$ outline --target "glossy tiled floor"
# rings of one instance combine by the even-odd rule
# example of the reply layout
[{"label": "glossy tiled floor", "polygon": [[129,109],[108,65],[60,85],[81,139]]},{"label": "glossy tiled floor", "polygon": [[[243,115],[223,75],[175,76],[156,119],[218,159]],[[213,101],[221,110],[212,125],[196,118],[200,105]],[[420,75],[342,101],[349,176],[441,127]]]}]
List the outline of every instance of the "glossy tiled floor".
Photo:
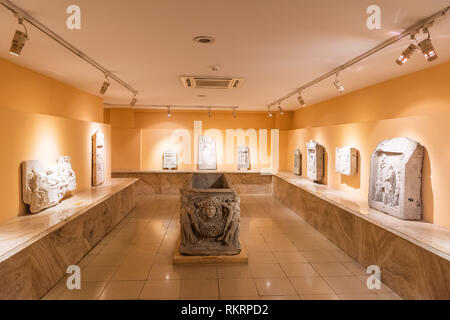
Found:
[{"label": "glossy tiled floor", "polygon": [[81,290],[68,290],[64,278],[43,299],[400,299],[385,285],[379,290],[369,290],[365,284],[368,276],[362,268],[288,208],[270,196],[241,196],[241,241],[246,248],[249,259],[249,265],[205,265],[173,266],[170,260],[179,236],[179,196],[148,196],[137,198],[137,208],[110,234],[81,261],[82,283]]}]

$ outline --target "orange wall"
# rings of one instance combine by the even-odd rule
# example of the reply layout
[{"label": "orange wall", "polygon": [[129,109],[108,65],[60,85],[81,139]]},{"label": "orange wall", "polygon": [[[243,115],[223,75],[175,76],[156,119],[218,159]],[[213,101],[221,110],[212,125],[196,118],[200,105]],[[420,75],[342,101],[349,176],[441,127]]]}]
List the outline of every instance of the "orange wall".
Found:
[{"label": "orange wall", "polygon": [[[267,155],[271,156],[270,131],[278,123],[286,128],[286,123],[290,123],[291,115],[286,114],[285,119],[277,119],[278,115],[270,119],[265,112],[238,112],[236,120],[233,118],[231,112],[212,110],[212,117],[208,118],[207,112],[190,112],[179,110],[172,110],[172,116],[168,119],[166,111],[122,109],[110,109],[105,111],[105,118],[109,119],[112,129],[112,171],[137,170],[162,170],[162,153],[170,147],[178,150],[183,141],[174,141],[170,138],[176,130],[185,129],[191,136],[191,164],[180,162],[178,170],[195,170],[194,157],[194,121],[202,121],[203,134],[206,130],[213,129],[219,130],[223,137],[224,149],[224,164],[218,164],[218,170],[236,170],[237,141],[235,137],[233,163],[226,164],[226,152],[225,148],[226,134],[226,129],[255,129],[257,133],[257,139],[259,139],[258,129],[267,129],[268,140]],[[270,163],[266,165],[260,163],[254,163],[250,169],[254,170],[270,167]],[[259,148],[253,151],[251,158],[258,154]],[[281,131],[279,135],[287,137],[287,131]],[[280,143],[280,148],[287,146]],[[245,138],[248,146],[249,139]],[[184,156],[180,153],[180,159]]]},{"label": "orange wall", "polygon": [[48,77],[0,58],[0,108],[8,108],[28,112],[45,114],[59,116],[72,119],[99,122],[103,122],[103,102],[101,98],[87,93],[67,85],[61,82]]},{"label": "orange wall", "polygon": [[2,155],[0,159],[0,201],[1,205],[0,218],[0,223],[11,218],[24,214],[26,209],[21,199],[21,176],[20,165],[22,161],[35,159],[41,161],[47,166],[55,164],[58,156],[66,155],[72,157],[72,165],[77,177],[77,190],[91,187],[91,136],[97,129],[101,129],[105,135],[106,177],[110,178],[111,158],[110,143],[111,139],[110,126],[103,124],[103,105],[101,99],[29,70],[0,59],[0,143]]},{"label": "orange wall", "polygon": [[[326,150],[326,172],[324,182],[334,188],[346,191],[360,201],[367,201],[371,153],[382,140],[400,136],[404,136],[414,139],[425,147],[422,193],[424,209],[424,220],[450,229],[450,149],[447,144],[450,133],[450,65],[449,62],[379,84],[296,111],[293,118],[293,130],[289,130],[287,145],[288,169],[292,171],[294,149],[299,148],[302,153],[303,176],[306,176],[306,142],[312,139],[323,145]],[[359,150],[360,156],[359,171],[357,177],[345,177],[335,172],[335,147],[352,146]]]}]

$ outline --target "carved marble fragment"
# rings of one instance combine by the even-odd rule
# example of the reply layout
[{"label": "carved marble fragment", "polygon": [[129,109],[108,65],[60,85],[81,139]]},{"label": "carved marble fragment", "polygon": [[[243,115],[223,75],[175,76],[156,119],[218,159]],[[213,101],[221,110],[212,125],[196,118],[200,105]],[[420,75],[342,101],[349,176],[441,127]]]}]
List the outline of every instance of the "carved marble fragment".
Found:
[{"label": "carved marble fragment", "polygon": [[217,167],[216,143],[214,139],[207,136],[199,136],[198,145],[198,170],[216,170]]},{"label": "carved marble fragment", "polygon": [[99,129],[92,137],[92,183],[93,186],[97,186],[103,184],[105,180],[105,174],[104,151],[104,134]]},{"label": "carved marble fragment", "polygon": [[324,171],[324,150],[323,146],[312,140],[306,144],[307,150],[307,176],[311,181],[315,182],[319,182],[323,179]]},{"label": "carved marble fragment", "polygon": [[369,189],[369,206],[380,211],[384,212],[401,219],[410,220],[420,220],[422,217],[422,205],[421,194],[422,172],[423,157],[424,151],[422,146],[414,140],[404,137],[398,137],[381,142],[376,148],[372,155],[371,162],[370,180]]},{"label": "carved marble fragment", "polygon": [[297,175],[301,175],[301,163],[302,157],[301,153],[299,149],[296,149],[294,153],[294,168],[293,173]]},{"label": "carved marble fragment", "polygon": [[250,158],[249,147],[245,146],[242,146],[238,147],[238,160],[237,169],[240,170],[249,170],[250,166]]},{"label": "carved marble fragment", "polygon": [[235,255],[240,253],[241,249],[239,238],[240,216],[240,199],[237,193],[227,179],[224,174],[203,174],[195,173],[185,187],[181,189],[181,205],[180,226],[181,236],[180,253],[187,255]]},{"label": "carved marble fragment", "polygon": [[356,175],[357,171],[358,154],[356,149],[348,146],[340,148],[336,148],[335,160],[335,164],[336,172],[340,173],[344,175],[351,176]]},{"label": "carved marble fragment", "polygon": [[36,213],[47,208],[54,206],[60,202],[69,192],[76,189],[76,178],[75,173],[72,169],[71,164],[71,158],[67,156],[60,156],[55,166],[51,166],[47,168],[38,160],[29,160],[22,163],[22,190],[23,202],[30,205],[29,209],[31,213]]},{"label": "carved marble fragment", "polygon": [[178,156],[177,152],[170,150],[169,150],[163,153],[163,169],[169,170],[176,169],[177,169],[178,165]]}]

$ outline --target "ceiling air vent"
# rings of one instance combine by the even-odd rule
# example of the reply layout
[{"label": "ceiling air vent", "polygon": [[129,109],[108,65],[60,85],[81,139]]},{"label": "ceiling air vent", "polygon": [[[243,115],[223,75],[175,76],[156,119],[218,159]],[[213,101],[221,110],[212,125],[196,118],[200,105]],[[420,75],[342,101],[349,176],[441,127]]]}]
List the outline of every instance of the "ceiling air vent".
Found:
[{"label": "ceiling air vent", "polygon": [[239,87],[243,84],[243,79],[235,78],[206,77],[192,76],[181,76],[180,79],[184,87],[189,88],[212,89],[230,89]]}]

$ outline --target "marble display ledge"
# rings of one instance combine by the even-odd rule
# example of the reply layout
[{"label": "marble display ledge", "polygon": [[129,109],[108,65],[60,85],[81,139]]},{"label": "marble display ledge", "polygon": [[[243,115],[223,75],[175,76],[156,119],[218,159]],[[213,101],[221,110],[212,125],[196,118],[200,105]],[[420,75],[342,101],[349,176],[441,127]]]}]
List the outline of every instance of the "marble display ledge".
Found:
[{"label": "marble display ledge", "polygon": [[25,248],[83,214],[92,208],[108,199],[137,182],[139,179],[131,178],[115,178],[98,187],[93,187],[77,192],[71,197],[64,200],[56,206],[44,210],[36,214],[18,217],[12,219],[5,222],[0,225],[0,263],[4,261]]},{"label": "marble display ledge", "polygon": [[373,209],[369,207],[367,201],[356,201],[349,196],[346,192],[333,189],[326,185],[317,184],[312,182],[307,179],[286,171],[282,171],[275,175],[282,180],[306,191],[354,215],[378,226],[439,256],[450,261],[450,230],[428,223],[420,221],[411,221],[399,219]]},{"label": "marble display ledge", "polygon": [[150,174],[173,173],[185,174],[188,173],[207,173],[230,174],[258,174],[271,176],[274,174],[271,172],[267,172],[259,170],[231,170],[117,170],[112,172],[112,174],[137,173],[143,174],[147,173]]}]

